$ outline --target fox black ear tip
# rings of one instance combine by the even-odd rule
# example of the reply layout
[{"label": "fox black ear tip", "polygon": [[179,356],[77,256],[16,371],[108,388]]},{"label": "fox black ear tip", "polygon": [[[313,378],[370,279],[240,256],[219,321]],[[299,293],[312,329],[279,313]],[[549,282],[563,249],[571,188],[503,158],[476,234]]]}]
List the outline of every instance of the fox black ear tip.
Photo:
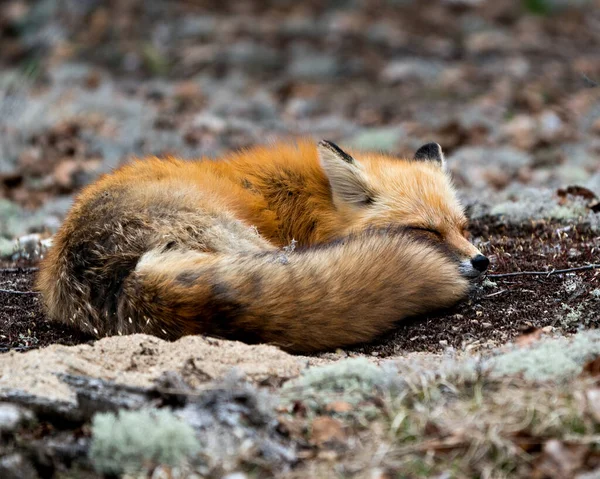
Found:
[{"label": "fox black ear tip", "polygon": [[423,160],[436,161],[443,164],[444,162],[444,155],[441,146],[437,143],[431,142],[425,144],[418,149],[415,154],[414,157],[415,160]]}]

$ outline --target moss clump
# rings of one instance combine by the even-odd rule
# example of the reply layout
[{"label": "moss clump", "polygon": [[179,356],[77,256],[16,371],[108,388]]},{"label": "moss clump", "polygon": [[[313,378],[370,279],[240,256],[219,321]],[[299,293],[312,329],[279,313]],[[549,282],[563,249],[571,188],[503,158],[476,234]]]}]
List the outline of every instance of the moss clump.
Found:
[{"label": "moss clump", "polygon": [[580,373],[584,364],[600,354],[600,331],[589,331],[579,333],[571,338],[558,338],[541,341],[531,348],[517,349],[496,357],[489,361],[493,374],[503,376],[518,374],[522,374],[526,380],[564,380],[575,376]]},{"label": "moss clump", "polygon": [[401,380],[396,369],[390,371],[385,367],[379,367],[364,358],[353,358],[322,367],[309,368],[297,379],[286,384],[283,389],[284,395],[292,397],[299,396],[305,398],[312,398],[321,403],[335,398],[354,404],[364,400],[385,389],[398,388],[402,387]]},{"label": "moss clump", "polygon": [[200,447],[192,428],[167,410],[142,410],[138,411],[119,411],[118,415],[111,413],[101,413],[94,416],[92,423],[92,442],[90,450],[90,459],[98,472],[106,474],[137,473],[150,465],[163,464],[173,466],[179,465],[186,459],[197,453]]}]

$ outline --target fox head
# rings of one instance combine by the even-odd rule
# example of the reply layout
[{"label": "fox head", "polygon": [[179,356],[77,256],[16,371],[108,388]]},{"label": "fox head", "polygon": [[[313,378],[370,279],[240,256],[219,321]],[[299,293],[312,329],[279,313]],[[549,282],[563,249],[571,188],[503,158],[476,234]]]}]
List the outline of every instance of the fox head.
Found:
[{"label": "fox head", "polygon": [[408,160],[377,153],[366,153],[356,157],[329,141],[322,141],[317,145],[319,161],[329,181],[333,200],[337,211],[344,217],[348,232],[374,227],[386,227],[390,225],[404,226],[443,244],[460,263],[460,271],[465,277],[476,278],[488,268],[489,261],[468,239],[468,222],[446,169],[444,157],[440,146],[432,142],[419,148],[412,159]]}]

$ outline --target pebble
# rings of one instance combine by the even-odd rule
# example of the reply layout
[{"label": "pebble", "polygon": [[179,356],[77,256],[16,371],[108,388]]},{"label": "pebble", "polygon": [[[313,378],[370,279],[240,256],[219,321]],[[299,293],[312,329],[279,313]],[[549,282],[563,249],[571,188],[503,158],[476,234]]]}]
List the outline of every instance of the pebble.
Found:
[{"label": "pebble", "polygon": [[0,476],[4,479],[10,479],[37,478],[39,476],[30,461],[25,458],[21,453],[12,453],[4,456],[0,458]]},{"label": "pebble", "polygon": [[23,425],[28,423],[34,420],[33,412],[10,403],[0,403],[0,433],[11,433]]}]

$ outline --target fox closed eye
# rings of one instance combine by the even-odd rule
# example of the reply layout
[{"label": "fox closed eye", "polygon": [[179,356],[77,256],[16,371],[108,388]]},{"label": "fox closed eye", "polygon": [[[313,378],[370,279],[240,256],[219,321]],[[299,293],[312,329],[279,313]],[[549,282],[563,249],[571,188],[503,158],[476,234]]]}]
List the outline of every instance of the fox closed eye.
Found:
[{"label": "fox closed eye", "polygon": [[438,231],[434,229],[425,227],[413,226],[412,229],[414,230],[423,232],[428,233],[434,235],[438,238],[442,239],[442,234]]}]

